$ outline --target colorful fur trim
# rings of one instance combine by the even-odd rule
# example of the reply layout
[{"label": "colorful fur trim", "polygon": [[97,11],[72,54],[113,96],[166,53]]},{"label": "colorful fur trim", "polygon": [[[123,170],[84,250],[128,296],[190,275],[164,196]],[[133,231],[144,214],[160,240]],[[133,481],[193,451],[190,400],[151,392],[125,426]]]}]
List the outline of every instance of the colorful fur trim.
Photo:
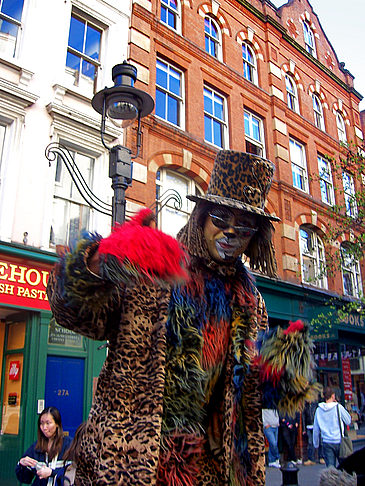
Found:
[{"label": "colorful fur trim", "polygon": [[309,336],[309,326],[299,320],[290,324],[286,331],[279,327],[263,336],[260,345],[260,354],[254,363],[259,366],[261,379],[263,383],[264,402],[266,408],[277,408],[280,413],[294,416],[295,412],[303,409],[306,401],[310,402],[316,400],[321,385],[314,382],[314,363],[312,355],[313,344]]},{"label": "colorful fur trim", "polygon": [[186,254],[182,249],[178,241],[172,237],[156,229],[142,224],[154,213],[148,209],[144,209],[133,218],[120,226],[115,227],[110,236],[102,240],[99,245],[99,252],[103,260],[103,276],[115,282],[122,281],[126,283],[130,280],[148,280],[158,284],[162,284],[187,281],[188,277],[186,267],[188,259]]},{"label": "colorful fur trim", "polygon": [[64,254],[57,265],[55,274],[59,285],[61,296],[65,295],[66,306],[70,307],[77,306],[80,310],[80,315],[84,312],[91,312],[95,314],[99,312],[101,308],[107,309],[110,302],[119,296],[119,288],[110,282],[104,282],[104,285],[100,285],[101,281],[100,277],[93,274],[87,269],[87,260],[97,248],[101,238],[99,234],[84,233],[83,238],[78,241],[74,249],[69,253]]},{"label": "colorful fur trim", "polygon": [[194,434],[189,434],[176,432],[162,439],[158,470],[157,486],[196,486],[196,478],[198,471],[198,461],[203,451],[204,440],[202,436],[198,436]]}]

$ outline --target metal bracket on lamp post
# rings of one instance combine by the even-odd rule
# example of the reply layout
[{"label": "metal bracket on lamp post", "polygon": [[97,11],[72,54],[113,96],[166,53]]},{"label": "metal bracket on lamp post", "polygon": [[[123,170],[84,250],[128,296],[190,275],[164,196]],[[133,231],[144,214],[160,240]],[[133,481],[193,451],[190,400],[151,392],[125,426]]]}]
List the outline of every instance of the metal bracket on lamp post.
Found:
[{"label": "metal bracket on lamp post", "polygon": [[71,154],[68,148],[58,143],[50,143],[46,148],[45,155],[49,162],[49,166],[51,166],[51,162],[56,160],[56,157],[60,157],[66,168],[80,195],[89,206],[97,211],[110,217],[112,216],[112,205],[109,204],[103,201],[94,194],[89,187]]}]

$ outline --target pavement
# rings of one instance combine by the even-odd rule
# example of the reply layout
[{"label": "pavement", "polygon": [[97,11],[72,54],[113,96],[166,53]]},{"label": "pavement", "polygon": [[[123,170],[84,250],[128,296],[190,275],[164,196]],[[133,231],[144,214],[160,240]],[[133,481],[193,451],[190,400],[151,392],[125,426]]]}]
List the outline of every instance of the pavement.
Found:
[{"label": "pavement", "polygon": [[[321,473],[325,468],[325,465],[319,464],[314,465],[310,466],[299,465],[297,466],[299,470],[297,475],[298,481],[298,486],[318,486],[319,482],[319,477]],[[282,486],[283,484],[282,474],[281,470],[271,467],[266,467],[266,486]],[[354,451],[359,449],[365,446],[365,434],[361,434],[357,433],[357,440],[353,441]]]}]

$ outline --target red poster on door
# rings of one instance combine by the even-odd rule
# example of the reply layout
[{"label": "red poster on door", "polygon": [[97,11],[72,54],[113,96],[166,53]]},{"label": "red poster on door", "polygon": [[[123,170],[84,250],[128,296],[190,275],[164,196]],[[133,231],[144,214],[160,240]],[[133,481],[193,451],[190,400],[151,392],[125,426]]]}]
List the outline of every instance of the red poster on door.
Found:
[{"label": "red poster on door", "polygon": [[20,379],[20,361],[10,361],[9,370],[9,380],[15,381]]},{"label": "red poster on door", "polygon": [[352,400],[352,387],[351,374],[350,359],[346,358],[342,360],[343,380],[344,384],[344,388],[345,400]]}]

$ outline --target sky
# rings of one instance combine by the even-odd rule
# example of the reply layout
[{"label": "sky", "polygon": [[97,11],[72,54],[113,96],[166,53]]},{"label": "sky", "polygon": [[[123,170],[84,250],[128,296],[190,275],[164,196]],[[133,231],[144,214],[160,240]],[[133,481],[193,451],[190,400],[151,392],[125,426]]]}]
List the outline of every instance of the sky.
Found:
[{"label": "sky", "polygon": [[[354,87],[364,98],[360,103],[360,110],[365,110],[365,30],[364,26],[365,16],[365,0],[308,0],[317,15],[324,31],[326,35],[337,55],[339,62],[345,62],[345,66],[355,78],[354,81]],[[288,2],[285,0],[271,0],[274,5],[278,7]]]}]

